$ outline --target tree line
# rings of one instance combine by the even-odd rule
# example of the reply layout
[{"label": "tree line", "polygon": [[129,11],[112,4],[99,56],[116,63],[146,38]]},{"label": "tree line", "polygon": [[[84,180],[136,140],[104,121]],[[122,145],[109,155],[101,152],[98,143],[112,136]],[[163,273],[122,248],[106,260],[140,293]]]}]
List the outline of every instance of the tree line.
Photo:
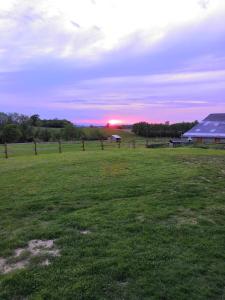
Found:
[{"label": "tree line", "polygon": [[143,122],[135,123],[132,128],[132,131],[137,135],[145,137],[175,137],[177,138],[182,136],[182,134],[189,130],[199,122],[196,121],[194,122],[186,122],[171,124],[171,125],[167,123],[165,124],[150,124],[146,122]]},{"label": "tree line", "polygon": [[31,116],[23,115],[25,114],[11,113],[7,114],[3,112],[0,112],[0,143],[24,142],[41,141],[47,142],[50,141],[57,141],[61,139],[67,141],[79,139],[88,139],[92,140],[106,138],[103,132],[96,128],[92,130],[87,134],[84,129],[77,127],[69,121],[64,119],[63,120],[57,119],[42,120],[39,115],[36,114]]}]

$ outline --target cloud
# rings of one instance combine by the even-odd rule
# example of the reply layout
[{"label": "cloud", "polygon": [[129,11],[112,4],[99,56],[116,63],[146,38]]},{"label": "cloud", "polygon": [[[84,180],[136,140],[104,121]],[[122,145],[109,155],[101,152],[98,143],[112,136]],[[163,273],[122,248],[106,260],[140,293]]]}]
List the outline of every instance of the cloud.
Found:
[{"label": "cloud", "polygon": [[71,21],[71,24],[77,28],[78,28],[82,27],[77,23],[73,21]]},{"label": "cloud", "polygon": [[[118,1],[110,0],[107,6],[103,0],[95,1],[95,6],[90,0],[78,1],[64,0],[67,5],[61,6],[62,1],[35,1],[30,6],[30,1],[23,1],[24,5],[14,4],[0,11],[0,99],[1,109],[10,109],[52,114],[59,116],[82,119],[93,119],[93,115],[102,118],[112,112],[126,116],[145,118],[153,114],[157,119],[166,118],[166,110],[173,120],[184,118],[196,118],[196,114],[202,114],[213,109],[221,110],[225,105],[225,39],[224,2],[217,0],[200,4],[197,0],[184,1],[170,0],[171,7],[160,0],[160,5],[164,3],[163,9],[154,1],[125,1],[118,6]],[[177,7],[175,22],[172,20],[174,7]],[[125,18],[129,6],[130,14]],[[143,21],[137,14],[138,8]],[[154,13],[162,22],[155,19]],[[185,15],[184,21],[179,20]],[[165,10],[169,16],[164,15]],[[177,112],[176,118],[173,111]],[[185,9],[180,6],[185,5]],[[151,7],[152,11],[147,10]]]},{"label": "cloud", "polygon": [[199,4],[203,9],[207,9],[209,7],[210,1],[208,0],[199,0]]},{"label": "cloud", "polygon": [[1,70],[23,70],[25,65],[35,60],[43,60],[47,57],[59,59],[64,57],[68,57],[80,59],[80,57],[87,57],[93,50],[97,42],[102,39],[101,31],[93,26],[87,27],[81,27],[78,22],[75,22],[68,19],[60,13],[53,15],[49,15],[48,11],[42,11],[38,5],[26,5],[27,1],[24,1],[24,5],[18,2],[8,11],[2,11],[0,14],[0,34],[1,38],[0,43],[0,62]]},{"label": "cloud", "polygon": [[[8,4],[0,3],[0,63],[1,69],[23,69],[24,64],[47,55],[56,58],[64,57],[74,59],[82,59],[88,61],[101,60],[102,55],[116,51],[121,48],[124,44],[128,44],[132,37],[141,43],[140,47],[133,45],[132,51],[141,52],[140,48],[147,49],[168,35],[170,31],[185,25],[198,24],[199,21],[205,20],[210,16],[217,14],[220,11],[225,11],[225,4],[223,0],[214,0],[209,6],[207,13],[201,10],[197,0],[172,0],[168,1],[160,0],[156,1],[150,0],[124,0],[119,2],[115,0],[102,1],[104,0],[94,1],[87,0],[77,1],[67,0],[63,1],[59,0],[33,0],[32,3],[27,0],[20,1],[7,0]],[[202,0],[200,5],[205,7],[208,1]]]},{"label": "cloud", "polygon": [[[83,58],[79,58],[60,56],[55,56],[54,53],[61,49],[61,39],[60,37],[58,47],[54,48],[52,53],[43,53],[25,63],[22,70],[18,70],[14,72],[5,72],[4,76],[9,85],[12,83],[15,90],[31,90],[36,89],[40,91],[50,88],[61,86],[72,85],[79,81],[91,79],[112,77],[121,80],[121,78],[132,76],[144,76],[158,74],[165,74],[165,77],[161,76],[159,80],[164,80],[168,73],[182,74],[182,76],[191,76],[195,82],[203,70],[206,76],[211,76],[209,72],[223,70],[225,69],[225,22],[223,16],[217,15],[197,25],[183,27],[169,32],[167,36],[159,42],[150,48],[143,45],[142,33],[136,34],[130,37],[129,41],[123,46],[101,55],[101,59],[90,62]],[[97,30],[93,29],[88,33],[86,38],[94,39]],[[0,83],[0,87],[4,89],[7,83]],[[14,54],[16,59],[17,52],[16,49]],[[138,52],[135,50],[141,48]]]}]

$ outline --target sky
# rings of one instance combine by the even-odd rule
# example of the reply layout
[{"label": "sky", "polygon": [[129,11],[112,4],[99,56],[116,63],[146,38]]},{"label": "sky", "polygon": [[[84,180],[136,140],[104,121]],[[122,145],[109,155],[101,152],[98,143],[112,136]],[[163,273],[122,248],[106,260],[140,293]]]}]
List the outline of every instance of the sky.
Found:
[{"label": "sky", "polygon": [[219,0],[31,0],[0,0],[0,112],[17,112],[30,115],[37,113],[43,118],[66,118],[77,124],[104,124],[111,119],[118,119],[128,124],[140,121],[155,122],[175,122],[201,120],[210,113],[225,112],[225,0]]}]

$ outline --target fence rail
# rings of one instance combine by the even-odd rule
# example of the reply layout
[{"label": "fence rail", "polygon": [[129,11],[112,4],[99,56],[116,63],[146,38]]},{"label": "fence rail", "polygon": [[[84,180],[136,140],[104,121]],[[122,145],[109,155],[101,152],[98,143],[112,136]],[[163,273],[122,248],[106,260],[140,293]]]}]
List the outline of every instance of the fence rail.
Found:
[{"label": "fence rail", "polygon": [[[97,151],[95,150],[105,151],[114,149],[115,151],[119,149],[125,149],[148,148],[162,148],[169,147],[169,141],[166,139],[157,139],[151,140],[137,139],[128,140],[119,142],[110,141],[106,140],[92,141],[81,140],[71,141],[63,141],[59,140],[58,142],[39,142],[35,141],[31,143],[22,143],[4,144],[0,144],[0,158],[4,158],[7,159],[12,157],[23,156],[39,155],[44,154],[69,152],[80,151]],[[225,145],[217,145],[204,145],[204,148],[225,149]],[[201,147],[201,145],[196,145],[196,144],[191,147]]]},{"label": "fence rail", "polygon": [[77,151],[88,151],[97,150],[106,151],[112,149],[121,149],[128,148],[132,149],[145,147],[151,143],[150,141],[146,141],[143,139],[135,139],[123,141],[118,142],[100,139],[95,141],[80,140],[72,141],[63,141],[59,140],[58,142],[40,142],[36,141],[28,143],[18,143],[0,144],[0,158],[7,158],[19,156],[30,155],[35,155],[37,156],[41,154],[55,153],[59,153]]}]

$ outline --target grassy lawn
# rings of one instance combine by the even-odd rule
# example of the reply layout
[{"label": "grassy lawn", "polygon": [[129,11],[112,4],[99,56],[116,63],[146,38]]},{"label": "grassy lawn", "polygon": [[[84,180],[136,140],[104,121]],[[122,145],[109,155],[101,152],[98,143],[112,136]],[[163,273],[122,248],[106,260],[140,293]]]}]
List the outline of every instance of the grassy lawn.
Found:
[{"label": "grassy lawn", "polygon": [[165,149],[119,149],[115,148],[107,151],[96,150],[93,146],[92,151],[66,151],[62,154],[46,153],[36,156],[23,154],[6,159],[0,158],[0,259],[10,260],[16,249],[25,247],[33,240],[53,240],[61,255],[49,257],[50,265],[42,265],[36,256],[25,268],[16,270],[0,275],[0,299],[11,300],[33,299],[37,300],[46,299],[116,299],[154,299],[166,300],[225,299],[225,151],[189,148]]}]

